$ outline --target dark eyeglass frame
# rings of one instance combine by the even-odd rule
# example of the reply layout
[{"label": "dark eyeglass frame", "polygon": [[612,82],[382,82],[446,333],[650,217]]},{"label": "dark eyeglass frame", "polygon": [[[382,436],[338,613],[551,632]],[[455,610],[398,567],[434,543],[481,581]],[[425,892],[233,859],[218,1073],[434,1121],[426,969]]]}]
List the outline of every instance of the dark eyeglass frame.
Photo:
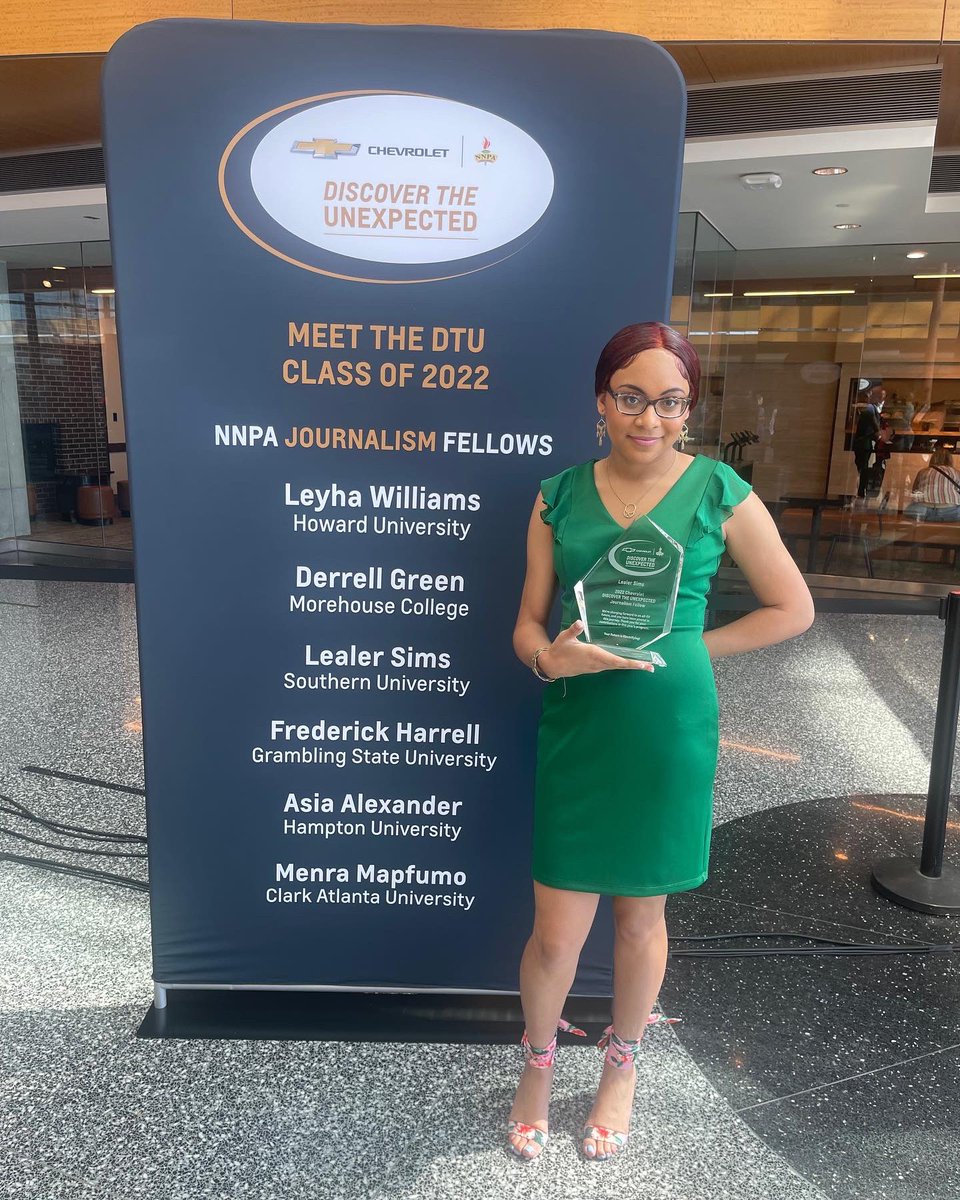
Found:
[{"label": "dark eyeglass frame", "polygon": [[[623,392],[615,393],[608,388],[607,393],[614,401],[615,406],[620,414],[633,416],[642,415],[652,403],[656,413],[663,419],[671,419],[685,415],[689,410],[691,402],[691,397],[662,397],[654,402],[636,395],[635,393]],[[658,406],[661,402],[675,402],[679,401],[684,405],[680,410],[665,414]],[[620,407],[620,397],[628,397],[641,402],[642,407],[626,410]]]}]

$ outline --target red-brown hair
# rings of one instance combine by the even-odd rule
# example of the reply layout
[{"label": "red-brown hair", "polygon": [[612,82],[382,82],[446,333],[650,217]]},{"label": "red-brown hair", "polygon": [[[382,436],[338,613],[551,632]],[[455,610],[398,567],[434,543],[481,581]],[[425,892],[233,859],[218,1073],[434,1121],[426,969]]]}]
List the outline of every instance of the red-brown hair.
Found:
[{"label": "red-brown hair", "polygon": [[598,397],[607,391],[613,374],[624,368],[641,352],[658,348],[666,350],[675,356],[679,370],[689,384],[691,400],[689,412],[694,409],[698,401],[701,370],[699,357],[693,345],[684,337],[671,328],[659,322],[651,321],[626,326],[614,335],[603,348],[598,361],[595,374],[595,393]]}]

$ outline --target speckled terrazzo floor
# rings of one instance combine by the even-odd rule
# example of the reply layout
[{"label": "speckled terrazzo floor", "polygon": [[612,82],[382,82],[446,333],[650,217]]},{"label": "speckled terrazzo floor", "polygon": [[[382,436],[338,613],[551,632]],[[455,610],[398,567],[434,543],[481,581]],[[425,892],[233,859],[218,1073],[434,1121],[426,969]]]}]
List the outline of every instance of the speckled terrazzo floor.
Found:
[{"label": "speckled terrazzo floor", "polygon": [[[552,1118],[554,1137],[543,1160],[525,1167],[502,1154],[499,1133],[520,1065],[515,1047],[256,1041],[162,1041],[134,1037],[151,996],[146,896],[21,865],[0,862],[0,1196],[46,1200],[124,1196],[194,1200],[460,1197],[481,1200],[510,1196],[776,1200],[953,1198],[960,1190],[953,1105],[960,1078],[960,975],[953,956],[672,960],[660,999],[666,1012],[683,1012],[683,1025],[652,1029],[644,1044],[630,1151],[620,1163],[582,1164],[572,1141],[598,1075],[597,1052],[573,1044],[562,1049]],[[958,921],[895,910],[863,886],[874,846],[898,853],[917,833],[920,804],[908,794],[925,791],[942,630],[935,620],[824,615],[802,641],[717,663],[723,736],[711,880],[697,892],[670,899],[671,934],[783,930],[886,943],[959,941]],[[31,766],[142,788],[133,587],[125,585],[61,584],[0,580],[0,792],[61,820],[142,835],[141,796],[22,770]],[[836,869],[827,905],[809,881]],[[129,859],[105,867],[143,879],[143,860]],[[23,844],[0,834],[0,851],[30,854]],[[73,856],[72,861],[104,869],[104,860]]]}]

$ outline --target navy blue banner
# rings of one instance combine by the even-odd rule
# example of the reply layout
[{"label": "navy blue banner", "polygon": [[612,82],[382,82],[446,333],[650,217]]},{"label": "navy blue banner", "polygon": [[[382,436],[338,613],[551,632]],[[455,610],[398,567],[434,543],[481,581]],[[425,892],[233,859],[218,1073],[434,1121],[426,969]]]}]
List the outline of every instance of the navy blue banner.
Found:
[{"label": "navy blue banner", "polygon": [[[159,983],[513,990],[532,913],[529,857],[535,741],[541,686],[513,654],[511,639],[524,574],[526,526],[540,480],[595,454],[592,372],[601,345],[624,323],[668,317],[685,111],[682,77],[665,51],[640,38],[596,32],[510,32],[174,20],[142,25],[119,40],[104,68],[105,137],[134,524],[155,974]],[[608,993],[609,914],[603,914],[585,952],[576,991]]]}]

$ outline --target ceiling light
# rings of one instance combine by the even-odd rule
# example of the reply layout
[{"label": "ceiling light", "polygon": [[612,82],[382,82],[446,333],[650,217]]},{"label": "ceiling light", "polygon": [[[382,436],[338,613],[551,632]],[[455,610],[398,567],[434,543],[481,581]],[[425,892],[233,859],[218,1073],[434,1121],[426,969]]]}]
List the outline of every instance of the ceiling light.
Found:
[{"label": "ceiling light", "polygon": [[857,223],[841,223],[833,225],[835,229],[840,230],[860,229],[861,225]]},{"label": "ceiling light", "polygon": [[91,290],[91,294],[96,295],[115,295],[115,288],[96,288]]},{"label": "ceiling light", "polygon": [[763,190],[780,189],[783,181],[781,175],[771,172],[743,174],[739,177],[743,186],[749,190]]},{"label": "ceiling light", "polygon": [[744,297],[778,297],[801,296],[844,295],[856,294],[855,289],[824,289],[822,290],[800,290],[778,291],[747,291],[743,292]]},{"label": "ceiling light", "polygon": [[819,176],[836,176],[846,174],[848,169],[844,167],[836,166],[834,167],[820,167],[812,170],[812,174]]},{"label": "ceiling light", "polygon": [[909,259],[922,259],[927,256],[927,252],[918,250],[906,253],[906,257]]},{"label": "ceiling light", "polygon": [[44,288],[52,288],[52,284],[50,280],[45,279],[41,281]]},{"label": "ceiling light", "polygon": [[703,293],[704,298],[729,298],[733,296],[733,292],[720,292],[716,293]]},{"label": "ceiling light", "polygon": [[63,266],[52,266],[50,269],[54,271],[63,271],[67,270],[67,267]]},{"label": "ceiling light", "polygon": [[912,275],[914,279],[935,279],[960,278],[960,272],[947,272],[943,273],[916,274]]}]

